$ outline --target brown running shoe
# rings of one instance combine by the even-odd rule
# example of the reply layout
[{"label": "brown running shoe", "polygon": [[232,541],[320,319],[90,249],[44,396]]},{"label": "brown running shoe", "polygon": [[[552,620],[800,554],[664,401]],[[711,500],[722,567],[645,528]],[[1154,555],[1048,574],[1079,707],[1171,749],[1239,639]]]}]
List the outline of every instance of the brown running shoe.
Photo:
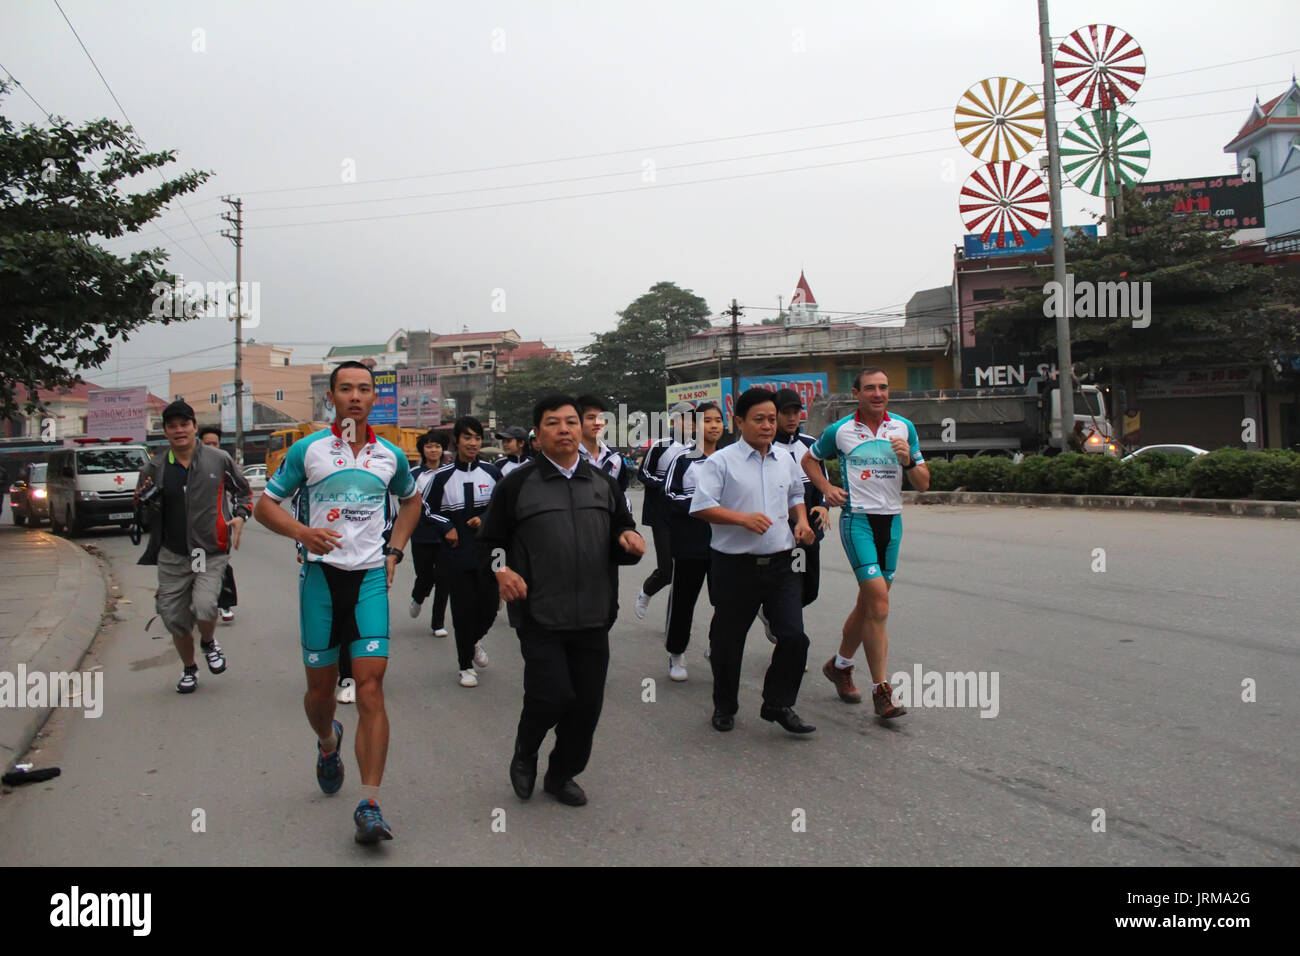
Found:
[{"label": "brown running shoe", "polygon": [[873,703],[876,716],[886,719],[891,719],[903,716],[907,714],[906,708],[894,704],[892,697],[893,693],[891,685],[887,682],[882,682],[873,693]]},{"label": "brown running shoe", "polygon": [[852,679],[853,664],[843,670],[835,667],[835,660],[833,656],[823,667],[823,673],[834,685],[841,700],[850,703],[860,703],[862,698]]}]

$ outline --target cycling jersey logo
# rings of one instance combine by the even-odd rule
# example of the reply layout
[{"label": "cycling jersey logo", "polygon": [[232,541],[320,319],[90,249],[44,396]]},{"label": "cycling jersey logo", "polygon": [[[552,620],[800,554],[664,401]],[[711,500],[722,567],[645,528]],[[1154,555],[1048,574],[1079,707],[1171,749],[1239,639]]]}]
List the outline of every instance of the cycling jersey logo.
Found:
[{"label": "cycling jersey logo", "polygon": [[879,573],[879,567],[876,565],[870,565],[867,569],[868,574],[874,575]]},{"label": "cycling jersey logo", "polygon": [[373,652],[379,650],[379,642],[376,640],[372,640],[367,643],[366,648],[367,652]]},{"label": "cycling jersey logo", "polygon": [[338,519],[341,509],[335,508],[329,511],[326,517],[327,522],[332,522]]},{"label": "cycling jersey logo", "polygon": [[346,462],[342,457],[335,459],[334,464],[338,467],[342,467],[346,465]]},{"label": "cycling jersey logo", "polygon": [[317,663],[319,660],[319,653],[310,653],[307,659],[309,663]]},{"label": "cycling jersey logo", "polygon": [[370,469],[373,459],[367,458],[363,463],[363,467],[366,469]]}]

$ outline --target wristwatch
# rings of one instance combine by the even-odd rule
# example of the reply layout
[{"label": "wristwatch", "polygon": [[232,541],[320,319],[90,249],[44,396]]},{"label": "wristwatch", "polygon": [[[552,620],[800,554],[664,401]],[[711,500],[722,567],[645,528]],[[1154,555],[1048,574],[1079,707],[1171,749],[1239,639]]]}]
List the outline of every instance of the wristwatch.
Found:
[{"label": "wristwatch", "polygon": [[386,556],[396,555],[398,560],[396,562],[400,564],[404,557],[404,551],[392,548],[386,545],[383,548],[383,554]]},{"label": "wristwatch", "polygon": [[903,466],[903,468],[905,471],[914,469],[920,463],[913,459],[910,464]]}]

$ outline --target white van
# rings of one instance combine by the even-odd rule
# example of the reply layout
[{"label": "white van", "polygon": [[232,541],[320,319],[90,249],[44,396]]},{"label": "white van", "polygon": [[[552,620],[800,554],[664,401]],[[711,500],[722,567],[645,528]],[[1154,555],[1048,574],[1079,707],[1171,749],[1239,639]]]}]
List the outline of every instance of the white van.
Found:
[{"label": "white van", "polygon": [[128,528],[134,520],[134,493],[139,470],[149,460],[146,447],[127,439],[83,439],[74,439],[75,447],[59,449],[50,454],[47,471],[47,486],[51,527],[55,533],[74,534],[95,526],[112,525]]}]

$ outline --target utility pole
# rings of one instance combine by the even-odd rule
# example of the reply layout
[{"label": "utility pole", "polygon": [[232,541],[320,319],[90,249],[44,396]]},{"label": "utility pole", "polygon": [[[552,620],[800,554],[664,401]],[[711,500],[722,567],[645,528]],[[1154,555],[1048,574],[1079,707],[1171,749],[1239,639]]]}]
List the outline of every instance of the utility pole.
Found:
[{"label": "utility pole", "polygon": [[[731,332],[731,373],[732,385],[731,389],[733,410],[739,397],[739,353],[738,320],[743,311],[738,306],[737,301],[733,297],[730,308],[722,313],[730,316],[732,321]],[[734,434],[737,430],[734,413],[732,419],[732,430]]]},{"label": "utility pole", "polygon": [[1061,192],[1061,164],[1056,113],[1056,85],[1049,23],[1048,0],[1038,0],[1041,52],[1044,74],[1043,98],[1045,107],[1045,129],[1049,163],[1049,185],[1051,226],[1053,242],[1053,275],[1060,291],[1057,301],[1061,304],[1056,316],[1056,332],[1058,344],[1058,386],[1061,420],[1062,451],[1068,450],[1068,442],[1074,426],[1073,380],[1069,321],[1072,304],[1065,294],[1066,271]]},{"label": "utility pole", "polygon": [[234,226],[234,231],[222,230],[221,234],[232,241],[236,250],[236,295],[235,328],[235,378],[234,382],[235,420],[235,460],[242,467],[244,460],[244,440],[242,406],[243,383],[242,378],[242,200],[223,196],[220,200],[233,208],[235,214],[222,213],[221,218]]}]

